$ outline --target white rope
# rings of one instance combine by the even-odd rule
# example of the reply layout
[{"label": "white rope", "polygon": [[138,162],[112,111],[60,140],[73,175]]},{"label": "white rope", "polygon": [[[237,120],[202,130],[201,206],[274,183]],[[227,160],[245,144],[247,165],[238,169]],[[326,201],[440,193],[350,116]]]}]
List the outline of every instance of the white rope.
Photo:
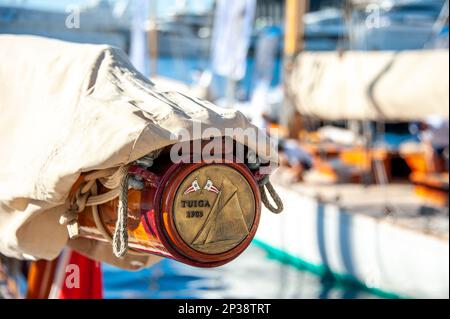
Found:
[{"label": "white rope", "polygon": [[[98,230],[107,241],[112,245],[113,243],[113,237],[112,237],[102,221],[100,216],[98,206],[100,204],[95,204],[91,205],[92,213],[95,225]],[[149,256],[146,254],[129,248],[128,253],[129,255],[140,256]],[[91,191],[91,195],[94,195],[88,199],[88,203],[90,198],[100,197],[101,195],[97,196],[97,185],[95,184]],[[113,199],[117,197],[118,196],[118,192],[117,191],[117,195],[112,198]],[[105,195],[111,193],[112,191],[109,192],[102,195]],[[109,201],[112,199],[108,200]]]},{"label": "white rope", "polygon": [[[127,253],[134,255],[142,256],[146,254],[128,248],[128,229],[127,225],[128,211],[128,190],[130,182],[130,177],[128,174],[129,165],[125,165],[118,168],[112,168],[103,170],[95,171],[84,176],[84,183],[80,185],[71,201],[69,208],[60,218],[59,223],[67,226],[70,239],[79,236],[78,214],[84,211],[86,207],[91,207],[94,220],[97,229],[108,242],[112,245],[114,255],[119,258],[123,258]],[[113,200],[119,196],[118,214],[113,237],[105,227],[100,217],[98,206]],[[135,162],[147,168],[153,165],[153,160],[159,156],[161,150],[156,150]],[[98,195],[97,185],[97,180],[110,191]]]},{"label": "white rope", "polygon": [[127,228],[128,220],[128,195],[129,175],[125,174],[122,179],[119,196],[118,213],[112,245],[113,247],[113,252],[116,257],[121,258],[127,253],[128,249],[128,226]]},{"label": "white rope", "polygon": [[[128,207],[127,203],[128,187],[122,188],[121,184],[116,181],[122,180],[127,176],[128,166],[123,166],[117,169],[98,171],[88,174],[84,177],[85,183],[80,186],[77,191],[67,212],[60,217],[60,224],[67,226],[70,238],[74,238],[79,235],[78,224],[77,220],[78,214],[84,211],[86,207],[91,207],[94,221],[97,229],[101,234],[113,247],[113,252],[116,257],[121,258],[127,253],[131,255],[144,256],[146,254],[133,250],[128,250],[128,238],[126,217],[128,212],[124,208]],[[113,236],[111,236],[109,232],[105,227],[100,217],[98,206],[113,200],[119,196],[118,218]],[[104,185],[115,186],[115,188],[105,193],[98,195],[97,179]],[[116,241],[113,240],[116,236]]]},{"label": "white rope", "polygon": [[[124,167],[128,170],[128,166],[124,166],[119,168],[109,169],[94,172],[87,174],[84,178],[84,182],[77,190],[70,204],[69,208],[60,218],[59,223],[67,227],[70,239],[75,238],[79,235],[78,214],[84,211],[87,206],[93,207],[92,209],[94,220],[98,229],[109,242],[112,242],[112,238],[104,227],[100,219],[97,206],[108,202],[119,196],[120,190],[120,186],[117,182],[118,178],[123,176]],[[117,187],[103,194],[97,195],[97,180],[102,179],[110,185],[117,185]]]}]

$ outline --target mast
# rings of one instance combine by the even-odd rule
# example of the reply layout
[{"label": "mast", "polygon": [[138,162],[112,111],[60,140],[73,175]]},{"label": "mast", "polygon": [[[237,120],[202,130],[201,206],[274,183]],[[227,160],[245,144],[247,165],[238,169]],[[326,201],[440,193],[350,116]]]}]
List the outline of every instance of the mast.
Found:
[{"label": "mast", "polygon": [[[286,0],[285,13],[285,27],[284,50],[284,79],[285,83],[293,69],[293,62],[295,58],[304,48],[304,30],[305,30],[303,18],[309,7],[309,0]],[[301,118],[299,112],[295,109],[295,104],[285,90],[285,94],[282,115],[280,119],[280,124],[287,128],[288,136],[291,138],[298,138],[301,128]]]},{"label": "mast", "polygon": [[290,58],[294,58],[304,47],[304,27],[303,18],[309,7],[309,0],[286,0],[285,17],[285,28],[284,51],[285,57]]}]

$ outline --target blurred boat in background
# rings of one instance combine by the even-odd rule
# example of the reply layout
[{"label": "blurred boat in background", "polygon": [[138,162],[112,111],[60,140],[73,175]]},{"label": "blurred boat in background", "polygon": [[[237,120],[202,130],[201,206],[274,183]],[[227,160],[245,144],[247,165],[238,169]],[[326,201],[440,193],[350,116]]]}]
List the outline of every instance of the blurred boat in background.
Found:
[{"label": "blurred boat in background", "polygon": [[[356,281],[374,289],[404,297],[427,298],[448,298],[449,234],[448,213],[448,1],[355,1],[349,2],[342,14],[347,25],[348,42],[336,52],[308,51],[306,33],[303,44],[295,44],[285,75],[285,101],[279,115],[269,120],[268,128],[281,130],[290,143],[280,144],[281,155],[287,159],[278,172],[278,184],[285,206],[285,214],[278,220],[264,213],[257,241],[261,246],[278,253],[321,274],[330,273],[343,280]],[[405,134],[409,143],[398,142],[389,143],[389,133]],[[412,127],[416,123],[423,123],[421,131],[414,134],[402,129],[406,126]],[[427,141],[422,137],[427,134],[437,137]],[[309,158],[309,164],[293,153]],[[445,141],[438,145],[438,135]],[[437,119],[437,125],[431,124],[433,118]]]},{"label": "blurred boat in background", "polygon": [[440,33],[439,26],[444,27],[446,15],[448,16],[448,4],[441,0],[400,0],[378,1],[352,0],[353,6],[350,16],[351,26],[351,49],[356,50],[415,50],[433,47],[434,42]]}]

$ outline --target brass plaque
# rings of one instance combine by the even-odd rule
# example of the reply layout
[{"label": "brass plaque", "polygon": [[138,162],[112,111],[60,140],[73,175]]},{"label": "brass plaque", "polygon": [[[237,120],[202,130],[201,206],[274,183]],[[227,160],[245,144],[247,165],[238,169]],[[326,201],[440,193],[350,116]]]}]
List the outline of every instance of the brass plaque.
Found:
[{"label": "brass plaque", "polygon": [[246,238],[254,222],[256,205],[252,188],[243,175],[232,167],[222,165],[212,164],[200,168],[186,177],[179,187],[175,196],[174,211],[174,222],[181,238],[192,248],[200,252],[210,254],[220,254],[233,248]]}]

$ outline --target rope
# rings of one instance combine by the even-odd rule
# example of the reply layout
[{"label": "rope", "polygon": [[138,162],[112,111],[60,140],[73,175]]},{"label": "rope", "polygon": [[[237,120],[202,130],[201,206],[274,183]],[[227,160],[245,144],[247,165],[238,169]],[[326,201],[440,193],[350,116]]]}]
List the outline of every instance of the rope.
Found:
[{"label": "rope", "polygon": [[118,217],[116,222],[115,231],[113,236],[113,240],[112,244],[113,248],[113,252],[116,257],[121,258],[125,255],[128,250],[128,229],[127,225],[128,221],[128,195],[129,175],[125,174],[122,179],[120,188],[118,210]]},{"label": "rope", "polygon": [[[259,187],[261,195],[261,199],[266,208],[272,212],[273,213],[278,214],[282,212],[283,210],[283,204],[280,197],[279,196],[275,190],[269,179],[269,176],[267,176],[260,181],[259,182]],[[266,190],[266,188],[269,193],[272,199],[276,206],[275,208],[270,202],[267,196]]]},{"label": "rope", "polygon": [[[60,217],[59,223],[62,225],[66,225],[70,239],[75,238],[79,235],[79,231],[77,218],[79,213],[83,212],[87,206],[92,207],[95,222],[97,227],[102,234],[108,241],[113,242],[103,225],[98,215],[98,211],[97,206],[110,201],[119,196],[120,190],[118,182],[117,184],[118,177],[122,178],[125,167],[127,170],[129,166],[125,166],[118,169],[108,169],[94,172],[87,174],[84,178],[84,183],[77,190],[74,196],[71,200],[68,210]],[[103,194],[97,195],[97,185],[96,181],[101,179],[105,180],[108,185],[112,186],[116,185],[117,187]]]},{"label": "rope", "polygon": [[[103,223],[100,218],[98,207],[97,205],[92,205],[92,207],[91,207],[94,220],[96,227],[100,232],[105,239],[109,242],[112,243],[112,238],[111,236],[105,227]],[[91,190],[91,195],[95,196],[96,194],[97,196],[97,185],[95,184],[93,188]]]},{"label": "rope", "polygon": [[[129,167],[127,166],[129,165],[125,165],[120,167],[106,177],[103,177],[99,178],[100,183],[105,187],[109,189],[116,189],[118,190],[120,186],[120,183],[123,177],[127,172]],[[118,192],[116,196],[117,198],[118,194]]]},{"label": "rope", "polygon": [[[128,252],[128,189],[130,185],[130,176],[128,173],[128,166],[123,172],[123,176],[120,183],[119,192],[118,217],[116,222],[114,234],[112,240],[113,253],[116,257],[121,258]],[[148,168],[152,166],[155,158],[158,157],[162,150],[157,150],[150,153],[144,157],[136,161],[136,164]],[[134,252],[135,255],[142,255],[138,252]],[[116,181],[117,180],[118,176],[115,176]]]},{"label": "rope", "polygon": [[[113,252],[116,257],[121,258],[127,253],[134,255],[141,256],[146,254],[128,248],[128,230],[127,226],[128,210],[128,191],[129,187],[137,187],[144,183],[134,180],[128,173],[129,165],[125,165],[118,168],[112,168],[103,170],[95,171],[84,176],[84,182],[77,190],[74,196],[71,200],[68,210],[60,217],[59,223],[67,226],[70,239],[79,237],[78,214],[84,211],[87,206],[91,207],[94,220],[97,229],[102,235],[113,246]],[[99,211],[97,206],[108,202],[119,197],[118,216],[113,236],[106,229],[100,217]],[[152,166],[154,161],[160,154],[163,149],[159,149],[152,152],[135,162],[135,164],[148,168]],[[97,185],[97,180],[110,191],[98,195]]]},{"label": "rope", "polygon": [[[95,204],[91,206],[93,218],[95,223],[96,227],[105,239],[112,245],[113,245],[113,238],[105,227],[100,217],[98,206],[100,204]],[[91,190],[91,197],[89,198],[87,204],[91,198],[100,198],[102,195],[94,196],[97,195],[97,186],[95,183],[94,186]],[[147,256],[147,254],[131,249],[127,251],[129,255],[140,256]],[[114,190],[107,193],[101,195],[112,194],[110,196],[113,196],[112,192],[116,190]],[[117,194],[112,198],[115,198],[120,195],[118,191]],[[110,201],[111,199],[107,200]],[[95,201],[94,199],[93,202]]]}]

